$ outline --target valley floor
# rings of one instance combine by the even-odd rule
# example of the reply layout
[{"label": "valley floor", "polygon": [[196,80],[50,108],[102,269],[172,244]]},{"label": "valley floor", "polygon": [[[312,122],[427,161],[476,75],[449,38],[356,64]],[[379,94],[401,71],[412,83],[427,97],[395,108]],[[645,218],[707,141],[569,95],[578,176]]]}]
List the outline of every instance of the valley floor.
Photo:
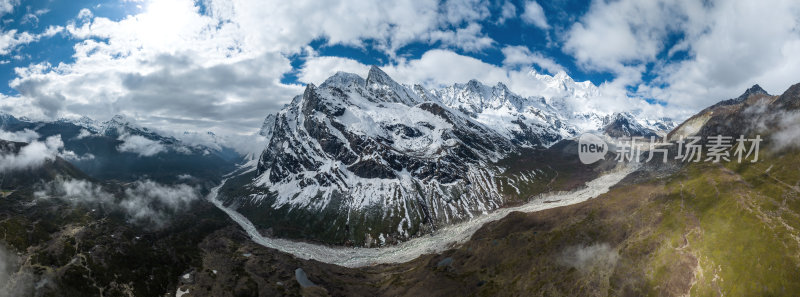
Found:
[{"label": "valley floor", "polygon": [[[323,249],[293,257],[247,240],[247,234],[210,236],[203,244],[205,265],[212,267],[222,259],[232,256],[244,270],[216,280],[202,277],[186,288],[196,292],[211,292],[230,297],[220,287],[244,278],[253,280],[252,287],[261,297],[273,294],[321,296],[594,296],[796,296],[800,291],[800,201],[797,189],[800,177],[796,169],[800,162],[796,154],[785,154],[754,164],[694,164],[665,171],[642,170],[630,175],[599,197],[571,205],[533,212],[513,211],[501,219],[485,224],[463,243],[437,253],[427,253],[409,262],[373,265],[357,268],[347,268],[322,262],[349,263],[334,251]],[[297,268],[314,286],[302,287],[298,281]],[[235,251],[233,256],[219,251]],[[314,256],[314,260],[300,259]]]},{"label": "valley floor", "polygon": [[248,219],[234,210],[226,207],[217,198],[220,189],[224,184],[213,189],[207,198],[244,229],[252,240],[261,245],[287,253],[302,259],[313,259],[326,263],[349,267],[361,267],[379,264],[401,263],[410,261],[424,254],[439,253],[457,246],[465,242],[480,228],[485,224],[499,220],[514,212],[532,212],[579,203],[598,196],[606,192],[626,176],[635,170],[636,166],[626,166],[586,183],[586,186],[578,190],[540,195],[529,202],[519,206],[502,208],[466,221],[445,227],[429,235],[423,235],[397,245],[377,248],[356,248],[334,247],[263,236]]}]

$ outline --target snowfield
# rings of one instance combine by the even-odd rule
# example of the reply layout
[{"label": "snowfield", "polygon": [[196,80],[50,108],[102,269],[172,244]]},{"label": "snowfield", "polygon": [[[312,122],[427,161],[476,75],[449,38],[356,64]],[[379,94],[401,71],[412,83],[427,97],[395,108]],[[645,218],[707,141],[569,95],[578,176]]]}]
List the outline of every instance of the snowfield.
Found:
[{"label": "snowfield", "polygon": [[512,212],[516,211],[529,213],[579,203],[606,193],[610,188],[636,169],[634,165],[621,166],[614,171],[601,176],[587,183],[584,188],[573,191],[544,194],[523,205],[515,207],[500,208],[487,214],[478,216],[464,222],[444,227],[429,235],[414,238],[394,246],[374,248],[352,248],[327,246],[276,238],[270,238],[261,235],[249,220],[237,212],[224,206],[221,201],[217,199],[219,190],[227,180],[223,180],[220,185],[212,189],[207,198],[211,202],[226,213],[245,230],[254,242],[266,247],[282,251],[303,259],[312,259],[331,264],[354,268],[389,263],[400,263],[407,262],[416,258],[423,254],[434,253],[439,253],[464,243],[480,228],[486,224],[503,218]]},{"label": "snowfield", "polygon": [[[353,73],[338,72],[318,86],[311,84],[280,111],[264,120],[265,125],[259,134],[269,139],[256,164],[256,175],[250,184],[253,191],[228,199],[246,207],[253,205],[270,206],[262,214],[286,216],[285,211],[297,211],[313,217],[324,213],[341,214],[333,220],[290,223],[303,232],[312,232],[325,242],[340,242],[350,239],[355,245],[369,247],[383,235],[389,241],[410,239],[409,235],[427,231],[432,226],[443,226],[468,220],[506,205],[503,187],[519,187],[512,180],[533,172],[506,173],[497,161],[522,153],[524,148],[545,149],[562,140],[575,138],[583,132],[648,135],[657,127],[672,127],[667,119],[658,119],[647,125],[644,115],[629,113],[607,113],[591,106],[592,98],[600,95],[598,88],[589,82],[577,83],[563,72],[553,76],[531,73],[542,96],[522,96],[511,91],[504,84],[486,85],[476,80],[441,88],[427,89],[420,85],[402,85],[373,65],[365,79]],[[345,227],[360,232],[347,238]],[[258,221],[248,212],[243,211],[252,221]],[[388,224],[369,223],[378,221]]]}]

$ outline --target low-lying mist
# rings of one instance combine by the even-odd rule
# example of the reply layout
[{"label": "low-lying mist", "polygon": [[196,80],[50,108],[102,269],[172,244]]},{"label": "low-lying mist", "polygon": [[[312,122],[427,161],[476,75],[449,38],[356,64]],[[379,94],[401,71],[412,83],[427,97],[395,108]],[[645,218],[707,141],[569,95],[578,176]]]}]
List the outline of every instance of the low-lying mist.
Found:
[{"label": "low-lying mist", "polygon": [[32,296],[34,291],[33,276],[29,271],[20,268],[21,260],[17,255],[8,250],[0,243],[0,297],[17,297]]},{"label": "low-lying mist", "polygon": [[768,101],[762,100],[746,108],[744,112],[750,123],[749,132],[753,132],[759,134],[769,134],[769,140],[771,145],[769,149],[776,152],[792,148],[800,148],[800,111],[792,110],[771,110]]},{"label": "low-lying mist", "polygon": [[37,132],[25,129],[27,130],[12,133],[0,130],[0,139],[5,140],[19,142],[26,142],[27,144],[21,147],[18,152],[14,152],[13,147],[0,147],[0,173],[36,168],[42,166],[48,161],[52,161],[59,157],[69,160],[85,160],[94,159],[94,155],[88,154],[80,156],[71,151],[64,149],[64,143],[60,135],[56,135],[48,137],[42,141],[37,140],[41,138]]},{"label": "low-lying mist", "polygon": [[43,165],[47,161],[52,161],[59,155],[59,151],[63,148],[64,144],[60,136],[52,136],[47,138],[44,142],[34,140],[27,145],[21,147],[17,153],[10,152],[10,148],[3,148],[0,152],[0,172],[4,172],[38,167]]},{"label": "low-lying mist", "polygon": [[201,196],[199,188],[184,184],[166,185],[149,180],[142,180],[127,184],[122,191],[117,191],[113,193],[102,186],[86,180],[58,178],[56,180],[40,184],[34,194],[37,199],[59,199],[74,205],[79,205],[100,207],[109,211],[122,211],[129,222],[156,228],[161,228],[166,226],[172,216],[188,208],[192,202],[199,200]]}]

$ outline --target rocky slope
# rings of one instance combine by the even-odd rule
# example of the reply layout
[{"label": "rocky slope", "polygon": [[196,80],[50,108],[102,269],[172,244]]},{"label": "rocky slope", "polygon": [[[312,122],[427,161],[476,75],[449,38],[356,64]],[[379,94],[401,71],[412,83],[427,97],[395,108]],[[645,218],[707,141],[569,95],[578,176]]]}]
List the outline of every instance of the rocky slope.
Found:
[{"label": "rocky slope", "polygon": [[718,135],[732,136],[736,138],[740,135],[750,135],[766,129],[768,125],[775,126],[784,113],[797,109],[790,104],[785,104],[780,102],[793,102],[788,99],[796,85],[785,92],[782,96],[771,96],[758,85],[755,85],[736,98],[724,100],[701,111],[688,119],[669,133],[668,139],[675,141],[682,137],[699,136],[703,138]]},{"label": "rocky slope", "polygon": [[590,84],[576,83],[563,75],[550,78],[551,89],[558,90],[561,95],[548,97],[520,97],[502,84],[487,86],[475,80],[441,89],[429,90],[419,85],[403,86],[376,67],[372,67],[365,79],[355,74],[337,73],[319,86],[308,85],[303,95],[297,97],[276,115],[267,117],[262,133],[271,136],[252,177],[237,179],[225,199],[226,205],[236,208],[269,234],[284,234],[288,224],[294,231],[292,237],[342,244],[383,244],[423,234],[440,226],[463,220],[500,207],[516,199],[524,199],[539,192],[520,188],[539,188],[560,174],[569,175],[552,168],[563,166],[546,162],[532,166],[525,170],[509,170],[526,154],[564,157],[556,150],[548,151],[555,143],[579,135],[588,122],[596,122],[592,131],[611,131],[615,136],[656,134],[659,130],[654,124],[670,127],[668,121],[645,121],[630,114],[607,115],[578,113],[566,108],[567,104],[564,93],[590,98],[594,92]]},{"label": "rocky slope", "polygon": [[[501,135],[470,118],[434,102],[425,101],[413,92],[393,81],[375,67],[366,80],[351,74],[339,73],[318,87],[311,85],[286,108],[277,115],[270,144],[261,156],[253,186],[269,188],[240,199],[237,203],[251,203],[246,208],[287,209],[297,208],[310,213],[330,214],[344,220],[332,219],[340,224],[323,223],[334,232],[352,233],[349,228],[357,229],[370,237],[385,241],[387,236],[407,237],[421,229],[469,217],[500,206],[504,202],[493,176],[502,172],[490,164],[513,150],[513,144]],[[375,228],[373,233],[366,228]]]}]

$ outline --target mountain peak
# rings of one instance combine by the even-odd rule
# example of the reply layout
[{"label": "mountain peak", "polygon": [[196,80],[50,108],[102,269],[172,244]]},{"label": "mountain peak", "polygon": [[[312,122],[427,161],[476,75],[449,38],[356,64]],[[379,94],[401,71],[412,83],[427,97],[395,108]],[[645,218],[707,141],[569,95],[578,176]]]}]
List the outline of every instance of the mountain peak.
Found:
[{"label": "mountain peak", "polygon": [[393,102],[402,103],[407,105],[411,105],[415,104],[421,100],[415,93],[394,80],[379,68],[373,65],[370,69],[365,83],[365,87],[373,92],[377,95],[375,99],[386,102]]},{"label": "mountain peak", "polygon": [[554,76],[553,74],[553,78],[555,78],[559,80],[565,80],[569,78],[570,79],[572,78],[563,70],[559,70]]},{"label": "mountain peak", "polygon": [[737,98],[740,100],[742,100],[746,99],[751,96],[756,94],[760,94],[769,95],[766,91],[757,84],[755,84],[744,92],[744,93]]},{"label": "mountain peak", "polygon": [[303,96],[305,97],[307,96],[317,88],[315,84],[311,83],[308,83],[305,88]]},{"label": "mountain peak", "polygon": [[331,86],[342,87],[346,87],[355,84],[364,86],[366,83],[364,79],[358,75],[353,73],[338,71],[332,76],[325,80],[320,86],[322,87]]},{"label": "mountain peak", "polygon": [[133,118],[119,114],[115,114],[110,120],[103,123],[96,128],[97,130],[108,131],[113,129],[117,131],[123,131],[120,129],[128,129],[137,130],[145,132],[151,132],[148,128],[140,126]]},{"label": "mountain peak", "polygon": [[398,84],[387,74],[378,67],[372,64],[368,73],[366,81],[367,85],[373,84],[388,85],[390,86]]},{"label": "mountain peak", "polygon": [[602,131],[606,134],[612,137],[620,137],[641,136],[643,137],[658,136],[656,131],[643,125],[637,121],[632,113],[628,112],[617,112],[604,118],[604,127],[602,127]]},{"label": "mountain peak", "polygon": [[775,102],[784,108],[795,109],[800,107],[800,83],[798,83],[793,85],[782,94]]},{"label": "mountain peak", "polygon": [[485,85],[477,80],[475,79],[470,79],[466,85],[467,89],[477,93],[481,94],[486,91],[485,90]]},{"label": "mountain peak", "polygon": [[504,90],[510,92],[509,88],[503,83],[502,82],[498,82],[496,85],[496,88]]},{"label": "mountain peak", "polygon": [[77,119],[65,119],[63,120],[74,124],[76,125],[94,131],[98,131],[102,128],[100,128],[101,124],[93,119],[85,115],[84,115]]},{"label": "mountain peak", "polygon": [[125,124],[130,122],[130,120],[129,118],[125,116],[120,114],[117,114],[113,116],[110,121],[113,122],[122,123],[120,124]]},{"label": "mountain peak", "polygon": [[0,111],[0,123],[4,121],[8,121],[15,120],[17,119],[12,115],[6,112],[2,111]]}]

